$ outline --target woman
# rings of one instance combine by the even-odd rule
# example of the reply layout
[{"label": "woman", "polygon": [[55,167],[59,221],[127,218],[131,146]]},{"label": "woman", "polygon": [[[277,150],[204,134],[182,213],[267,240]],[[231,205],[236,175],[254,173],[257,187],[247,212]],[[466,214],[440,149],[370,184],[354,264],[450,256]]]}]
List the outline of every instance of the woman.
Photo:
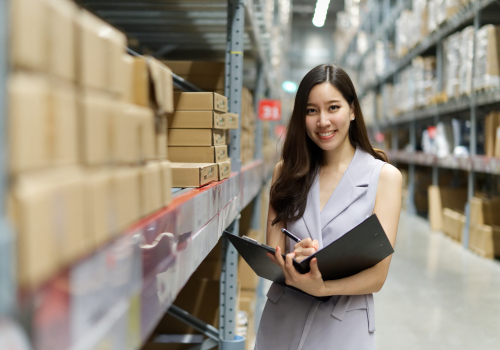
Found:
[{"label": "woman", "polygon": [[[311,262],[311,272],[301,275],[293,269],[292,258],[300,261],[339,238],[374,212],[377,216],[394,248],[400,212],[402,179],[400,172],[388,163],[384,151],[373,149],[369,141],[360,106],[351,80],[342,69],[334,65],[320,65],[309,72],[300,83],[282,152],[282,159],[274,168],[267,227],[267,244],[276,248],[276,254],[269,257],[282,268],[287,284],[295,289],[273,284],[267,294],[268,298],[259,327],[256,344],[257,350],[286,349],[315,350],[319,349],[356,350],[375,349],[374,301],[372,293],[380,291],[386,279],[391,259],[387,258],[375,266],[350,277],[331,281],[323,281],[315,258]],[[303,240],[297,244],[282,234],[283,226]],[[282,252],[286,252],[286,261],[282,257]]]}]

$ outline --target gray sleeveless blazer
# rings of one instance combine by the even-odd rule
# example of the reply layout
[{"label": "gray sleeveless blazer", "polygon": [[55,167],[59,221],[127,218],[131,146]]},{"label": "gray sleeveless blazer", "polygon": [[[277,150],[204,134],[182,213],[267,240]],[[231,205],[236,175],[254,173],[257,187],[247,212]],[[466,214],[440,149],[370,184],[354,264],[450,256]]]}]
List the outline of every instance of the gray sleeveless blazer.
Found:
[{"label": "gray sleeveless blazer", "polygon": [[[277,284],[272,284],[257,334],[255,350],[283,350],[287,349],[300,350],[334,349],[339,350],[362,350],[375,349],[374,330],[375,332],[373,295],[333,296],[326,302]],[[373,213],[380,171],[385,163],[358,148],[346,171],[334,192],[321,212],[319,200],[319,180],[317,175],[308,195],[306,209],[302,218],[287,225],[288,229],[302,239],[310,237],[319,241],[320,249],[336,240]],[[287,238],[287,253],[292,252],[295,242]]]}]

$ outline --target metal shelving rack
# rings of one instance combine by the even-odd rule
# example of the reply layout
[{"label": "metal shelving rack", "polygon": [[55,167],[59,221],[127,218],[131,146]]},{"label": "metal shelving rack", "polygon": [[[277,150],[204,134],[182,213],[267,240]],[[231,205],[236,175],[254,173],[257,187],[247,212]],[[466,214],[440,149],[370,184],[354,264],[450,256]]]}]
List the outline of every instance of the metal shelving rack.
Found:
[{"label": "metal shelving rack", "polygon": [[[207,325],[171,305],[192,274],[221,238],[224,229],[237,233],[239,212],[253,200],[257,209],[260,204],[259,196],[263,183],[272,175],[264,170],[273,168],[264,164],[262,154],[262,124],[257,120],[256,130],[256,160],[242,167],[240,157],[240,129],[231,131],[230,155],[233,171],[229,179],[196,189],[186,189],[176,193],[171,205],[137,222],[115,239],[51,279],[44,286],[33,291],[24,291],[20,297],[16,290],[14,270],[14,245],[11,232],[6,228],[3,201],[0,207],[2,225],[0,232],[0,341],[2,337],[2,316],[11,315],[11,320],[20,320],[35,350],[63,349],[80,350],[101,348],[112,349],[137,349],[146,341],[166,311],[197,329],[209,338],[203,344],[203,348],[243,349],[245,343],[235,337],[236,316],[237,254],[233,246],[226,244],[223,255],[223,272],[221,276],[220,315],[220,331]],[[226,91],[230,112],[240,113],[243,81],[243,54],[250,53],[256,63],[258,73],[255,79],[255,102],[274,86],[275,80],[269,66],[265,35],[257,18],[260,1],[226,0],[207,1],[203,0],[129,1],[125,0],[89,1],[76,1],[125,32],[137,48],[159,56],[182,46],[178,59],[190,59],[189,54],[201,49],[208,60],[224,57],[226,64]],[[0,5],[0,133],[5,134],[6,109],[5,96],[8,68],[7,31],[8,13],[5,0]],[[5,198],[6,176],[5,151],[0,158],[0,194]],[[174,85],[186,91],[202,91],[197,87],[174,75]],[[252,227],[259,227],[259,218],[255,216],[252,220]],[[254,215],[260,215],[260,210],[255,210]]]},{"label": "metal shelving rack", "polygon": [[[475,176],[476,172],[500,175],[500,159],[476,154],[478,113],[481,108],[494,106],[500,103],[500,89],[496,90],[475,91],[470,95],[457,98],[441,104],[432,105],[404,113],[389,121],[384,115],[381,121],[375,118],[374,125],[370,126],[373,132],[384,130],[392,131],[392,148],[388,153],[390,159],[394,161],[408,164],[408,212],[415,212],[414,198],[415,184],[415,165],[432,167],[432,185],[439,185],[439,168],[457,169],[468,172],[468,192],[469,202],[474,194]],[[401,70],[409,65],[414,58],[435,48],[437,63],[437,75],[440,91],[443,86],[443,39],[468,25],[473,25],[476,31],[485,23],[500,23],[497,12],[484,10],[498,2],[495,0],[475,0],[448,20],[444,24],[421,41],[402,58],[387,67],[382,75],[377,77],[375,82],[367,86],[360,87],[358,96],[361,98],[371,91],[380,91],[382,84],[398,79],[398,74]],[[423,121],[436,124],[442,118],[454,113],[467,113],[471,128],[469,157],[459,158],[452,156],[439,159],[432,155],[421,152],[411,152],[401,151],[397,138],[397,130],[406,127],[409,131],[409,144],[416,150],[416,124]],[[362,56],[355,53],[358,32],[341,57],[341,64],[356,70],[360,69],[369,52],[374,50],[376,41],[381,40],[387,44],[390,33],[394,30],[395,19],[400,15],[402,11],[411,7],[411,0],[397,0],[391,7],[390,0],[371,0],[367,6],[368,10],[361,17],[361,25],[359,29],[369,33],[371,40],[367,51]],[[466,223],[463,234],[463,246],[468,248],[469,240],[468,224],[470,216],[468,202],[465,207]],[[375,11],[380,8],[384,9],[383,16],[376,16]],[[474,67],[476,58],[473,58],[472,78],[473,84],[475,71]],[[474,48],[476,44],[476,38],[474,38]]]}]

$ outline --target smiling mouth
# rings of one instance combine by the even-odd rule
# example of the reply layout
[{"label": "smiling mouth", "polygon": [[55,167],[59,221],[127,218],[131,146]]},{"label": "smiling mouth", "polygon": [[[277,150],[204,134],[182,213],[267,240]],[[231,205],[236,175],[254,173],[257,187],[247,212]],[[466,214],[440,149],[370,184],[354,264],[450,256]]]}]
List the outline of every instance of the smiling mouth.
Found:
[{"label": "smiling mouth", "polygon": [[318,134],[321,139],[326,139],[330,138],[334,136],[338,130],[330,130],[332,131],[324,132],[319,132],[318,131],[317,136]]}]

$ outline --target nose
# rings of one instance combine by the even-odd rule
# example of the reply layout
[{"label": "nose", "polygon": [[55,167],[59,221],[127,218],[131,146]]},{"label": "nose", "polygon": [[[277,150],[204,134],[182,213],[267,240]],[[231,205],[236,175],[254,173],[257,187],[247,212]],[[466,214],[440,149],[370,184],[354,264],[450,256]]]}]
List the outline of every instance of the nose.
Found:
[{"label": "nose", "polygon": [[327,119],[327,114],[322,111],[319,115],[318,117],[317,126],[320,128],[325,128],[330,126],[331,124],[328,118]]}]

